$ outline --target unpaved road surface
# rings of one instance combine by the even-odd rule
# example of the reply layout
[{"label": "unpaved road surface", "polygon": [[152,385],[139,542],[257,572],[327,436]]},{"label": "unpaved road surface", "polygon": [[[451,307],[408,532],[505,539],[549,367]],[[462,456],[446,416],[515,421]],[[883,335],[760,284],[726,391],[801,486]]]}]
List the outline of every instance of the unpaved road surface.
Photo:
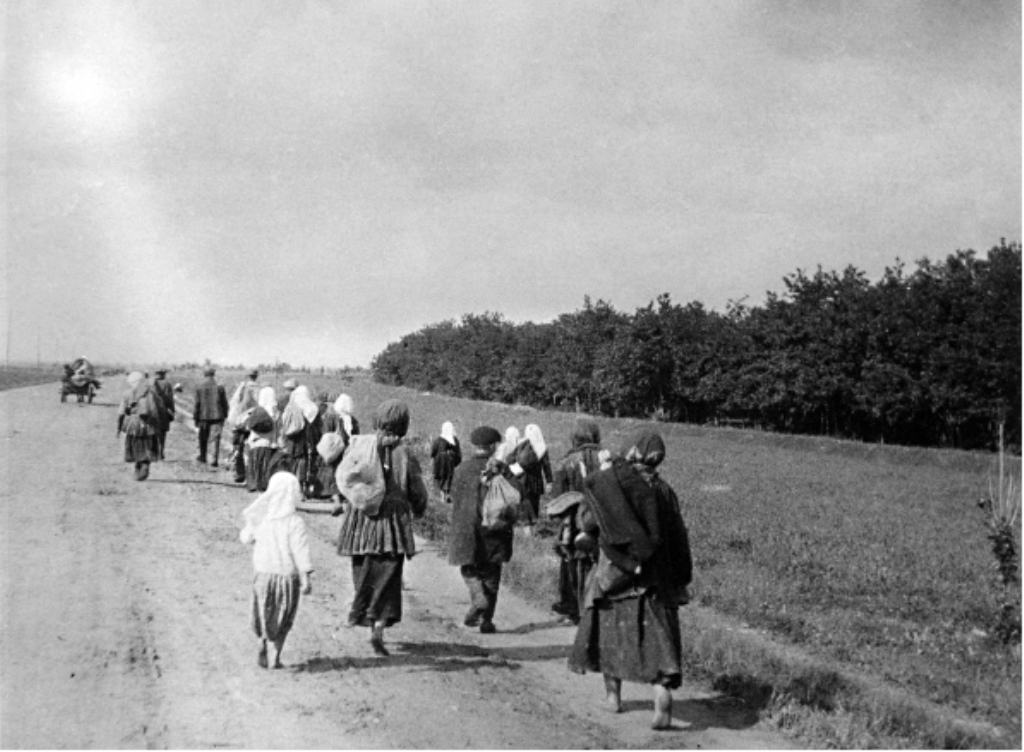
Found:
[{"label": "unpaved road surface", "polygon": [[325,515],[307,515],[315,567],[313,594],[302,600],[296,624],[282,655],[287,668],[272,672],[256,667],[256,644],[249,627],[251,553],[237,538],[239,513],[254,497],[232,483],[229,473],[196,465],[193,432],[183,423],[174,424],[168,445],[168,462],[155,464],[149,481],[134,482],[115,434],[114,389],[93,405],[59,404],[55,384],[0,392],[2,592],[0,596],[0,746],[7,748],[628,748],[793,748],[791,740],[755,726],[755,716],[743,705],[698,686],[685,686],[674,695],[678,730],[650,731],[650,688],[625,685],[625,712],[614,716],[599,709],[601,677],[571,675],[565,661],[574,632],[506,591],[498,604],[498,635],[483,635],[460,625],[467,599],[459,574],[429,545],[407,565],[404,621],[386,633],[392,657],[374,657],[366,630],[344,628],[351,587],[349,561],[335,555],[332,544],[340,521]]}]

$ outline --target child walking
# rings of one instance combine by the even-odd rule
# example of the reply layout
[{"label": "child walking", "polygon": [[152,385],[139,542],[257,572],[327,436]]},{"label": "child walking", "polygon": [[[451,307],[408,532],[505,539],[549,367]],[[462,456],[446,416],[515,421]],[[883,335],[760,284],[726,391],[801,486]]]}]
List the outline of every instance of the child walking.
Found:
[{"label": "child walking", "polygon": [[[280,655],[285,640],[293,625],[301,594],[310,594],[312,568],[305,525],[295,507],[303,498],[297,476],[286,472],[279,472],[271,476],[267,489],[243,512],[244,526],[240,534],[241,542],[253,544],[254,577],[252,607],[252,625],[259,642],[257,663],[261,667],[281,668]],[[268,659],[268,642],[271,650]]]}]

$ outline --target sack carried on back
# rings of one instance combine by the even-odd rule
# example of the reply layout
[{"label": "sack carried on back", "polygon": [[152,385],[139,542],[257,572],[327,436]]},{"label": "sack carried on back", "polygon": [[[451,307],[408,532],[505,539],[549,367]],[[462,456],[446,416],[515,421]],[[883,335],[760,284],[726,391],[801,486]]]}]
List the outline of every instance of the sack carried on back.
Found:
[{"label": "sack carried on back", "polygon": [[337,433],[331,432],[323,435],[317,445],[316,449],[321,458],[328,464],[332,464],[338,460],[344,452],[346,447],[346,443],[344,437]]},{"label": "sack carried on back", "polygon": [[518,513],[521,497],[520,493],[504,476],[498,475],[486,483],[487,488],[481,507],[482,526],[484,530],[495,531],[507,529],[515,523]]},{"label": "sack carried on back", "polygon": [[335,474],[340,493],[356,508],[373,517],[378,513],[385,494],[385,481],[383,468],[377,448],[377,434],[353,435]]}]

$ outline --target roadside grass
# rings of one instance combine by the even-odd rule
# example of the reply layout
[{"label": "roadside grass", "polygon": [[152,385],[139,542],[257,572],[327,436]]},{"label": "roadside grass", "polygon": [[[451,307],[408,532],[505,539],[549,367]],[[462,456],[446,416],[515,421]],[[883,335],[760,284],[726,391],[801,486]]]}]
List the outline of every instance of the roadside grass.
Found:
[{"label": "roadside grass", "polygon": [[[1021,645],[1006,645],[995,636],[1001,597],[978,500],[985,492],[997,458],[988,454],[870,445],[819,438],[660,423],[669,450],[662,474],[680,496],[695,558],[694,606],[682,609],[687,668],[719,688],[754,701],[764,717],[815,747],[1021,747]],[[499,429],[535,422],[542,428],[553,459],[564,456],[574,415],[430,394],[376,384],[367,379],[296,373],[268,379],[276,387],[292,374],[315,392],[343,390],[353,397],[361,424],[369,431],[375,405],[394,396],[409,402],[413,418],[407,440],[429,476],[428,444],[448,419],[464,439],[476,425],[489,424]],[[505,583],[544,607],[555,601],[558,566],[543,525],[534,537],[517,536],[515,557],[506,569]],[[449,511],[436,494],[418,530],[443,543]],[[606,446],[617,449],[624,437],[646,423],[637,419],[598,419]],[[1010,458],[1006,469],[1020,484],[1020,458]],[[218,374],[229,388],[241,374]]]},{"label": "roadside grass", "polygon": [[0,391],[34,385],[60,381],[62,377],[62,369],[55,367],[11,366],[0,369]]}]

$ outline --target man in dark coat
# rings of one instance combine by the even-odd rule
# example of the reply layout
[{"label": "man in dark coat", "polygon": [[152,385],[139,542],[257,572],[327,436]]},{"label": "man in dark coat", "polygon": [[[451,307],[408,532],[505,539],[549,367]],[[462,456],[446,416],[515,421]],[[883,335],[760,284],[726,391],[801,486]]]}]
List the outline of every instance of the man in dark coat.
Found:
[{"label": "man in dark coat", "polygon": [[471,604],[464,620],[465,626],[478,626],[481,633],[488,634],[496,631],[493,621],[501,578],[502,565],[511,559],[513,548],[513,531],[516,513],[514,508],[510,508],[504,525],[498,529],[483,529],[481,509],[488,481],[498,475],[504,476],[522,494],[522,487],[519,481],[505,464],[493,456],[502,439],[501,434],[492,427],[484,426],[474,430],[470,436],[473,452],[472,458],[463,462],[455,468],[451,487],[452,513],[449,546],[449,563],[460,567],[460,572],[469,590]]},{"label": "man in dark coat", "polygon": [[221,435],[228,412],[228,401],[224,387],[215,381],[215,368],[209,367],[204,370],[204,381],[198,385],[195,392],[193,418],[198,430],[199,453],[196,460],[201,463],[206,463],[208,445],[212,454],[211,467],[218,467]]},{"label": "man in dark coat", "polygon": [[173,386],[166,376],[168,368],[162,367],[155,370],[156,378],[153,382],[152,386],[160,409],[158,443],[160,460],[165,460],[165,452],[166,436],[175,418],[176,411],[175,407]]}]

